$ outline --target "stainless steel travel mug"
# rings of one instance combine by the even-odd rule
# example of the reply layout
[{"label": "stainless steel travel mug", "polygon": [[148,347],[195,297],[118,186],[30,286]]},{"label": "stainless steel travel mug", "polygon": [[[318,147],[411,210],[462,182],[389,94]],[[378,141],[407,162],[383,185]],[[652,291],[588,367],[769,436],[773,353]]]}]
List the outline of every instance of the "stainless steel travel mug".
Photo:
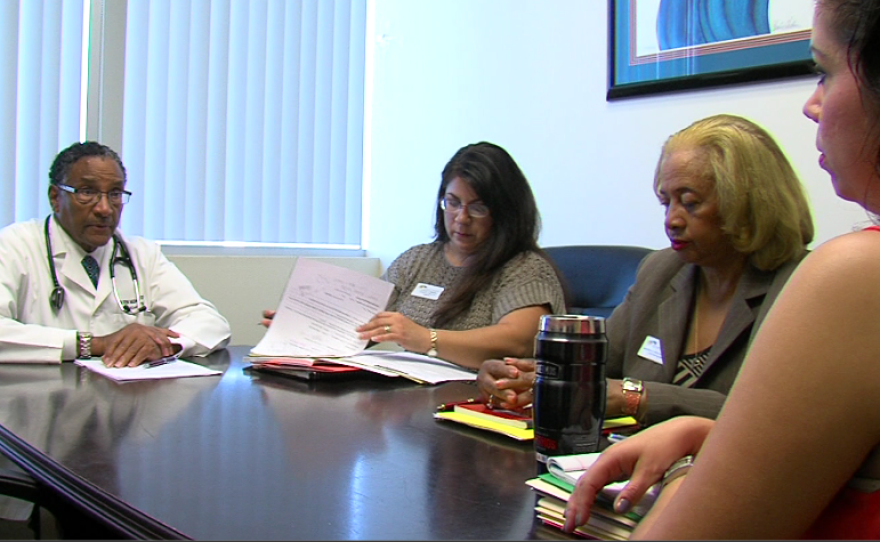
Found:
[{"label": "stainless steel travel mug", "polygon": [[546,462],[548,456],[598,452],[606,401],[606,378],[607,339],[605,333],[605,318],[577,315],[546,315],[541,318],[535,345],[536,373],[533,407],[535,434],[534,444],[538,461]]}]

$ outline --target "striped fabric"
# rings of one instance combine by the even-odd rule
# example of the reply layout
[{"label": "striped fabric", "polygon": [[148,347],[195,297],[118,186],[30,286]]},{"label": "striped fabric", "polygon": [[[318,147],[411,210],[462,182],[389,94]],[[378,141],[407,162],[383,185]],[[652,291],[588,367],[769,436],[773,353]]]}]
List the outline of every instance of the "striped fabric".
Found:
[{"label": "striped fabric", "polygon": [[712,347],[711,346],[700,352],[685,355],[678,361],[676,374],[673,380],[673,384],[684,387],[692,387],[703,371],[705,363],[709,356]]}]

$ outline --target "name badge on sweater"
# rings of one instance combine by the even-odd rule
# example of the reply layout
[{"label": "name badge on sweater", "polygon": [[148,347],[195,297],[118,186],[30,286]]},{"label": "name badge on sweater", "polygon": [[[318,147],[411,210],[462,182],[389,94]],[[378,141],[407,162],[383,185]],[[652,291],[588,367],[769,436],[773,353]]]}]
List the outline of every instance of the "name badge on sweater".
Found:
[{"label": "name badge on sweater", "polygon": [[437,300],[445,289],[445,288],[424,283],[418,283],[411,294],[413,296],[433,300]]},{"label": "name badge on sweater", "polygon": [[647,336],[638,352],[638,356],[651,361],[663,365],[662,346],[659,339],[651,336]]}]

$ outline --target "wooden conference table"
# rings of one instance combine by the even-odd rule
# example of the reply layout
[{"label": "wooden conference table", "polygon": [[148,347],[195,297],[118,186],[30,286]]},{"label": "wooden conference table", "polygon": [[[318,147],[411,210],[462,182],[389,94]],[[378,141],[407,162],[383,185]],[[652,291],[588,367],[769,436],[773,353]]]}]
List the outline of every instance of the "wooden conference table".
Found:
[{"label": "wooden conference table", "polygon": [[51,365],[0,365],[0,450],[44,484],[123,537],[155,539],[169,538],[269,540],[420,539],[506,539],[541,538],[541,528],[534,527],[534,495],[523,482],[537,473],[532,444],[432,418],[436,405],[478,395],[474,383],[454,382],[424,387],[402,379],[374,378],[346,381],[310,382],[251,373],[240,360],[250,348],[236,345],[201,360],[205,365],[224,371],[223,376],[117,383],[70,363]]}]

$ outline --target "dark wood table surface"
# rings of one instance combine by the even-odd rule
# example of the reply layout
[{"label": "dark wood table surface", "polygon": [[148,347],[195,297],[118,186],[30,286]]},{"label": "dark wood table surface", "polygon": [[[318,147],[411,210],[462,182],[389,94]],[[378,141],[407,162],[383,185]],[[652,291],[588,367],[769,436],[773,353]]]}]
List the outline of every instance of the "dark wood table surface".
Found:
[{"label": "dark wood table surface", "polygon": [[126,537],[267,540],[315,540],[372,539],[393,540],[542,538],[542,529],[534,527],[534,495],[523,482],[538,472],[532,444],[432,418],[437,405],[478,395],[474,383],[454,382],[424,387],[402,379],[376,378],[312,383],[293,379],[252,373],[241,360],[249,347],[233,346],[200,361],[223,372],[223,376],[117,383],[70,363],[51,365],[0,365],[0,450],[41,481]]}]

